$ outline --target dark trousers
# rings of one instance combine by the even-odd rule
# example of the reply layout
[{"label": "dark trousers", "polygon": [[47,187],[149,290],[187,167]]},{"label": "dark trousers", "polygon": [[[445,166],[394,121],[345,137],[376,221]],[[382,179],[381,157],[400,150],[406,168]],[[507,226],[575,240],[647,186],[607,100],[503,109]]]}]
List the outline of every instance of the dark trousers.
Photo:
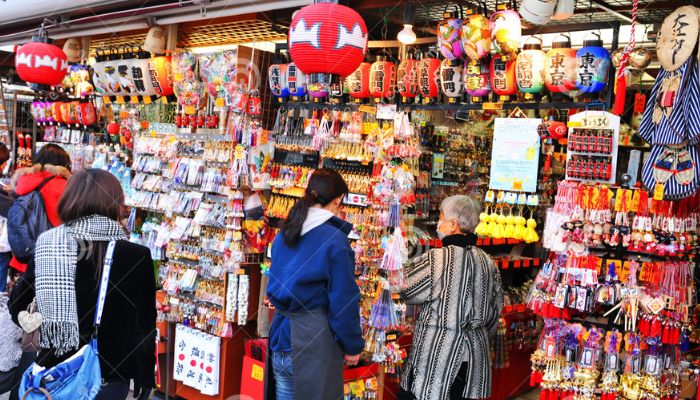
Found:
[{"label": "dark trousers", "polygon": [[129,394],[130,386],[130,381],[116,381],[103,384],[101,389],[95,400],[125,400]]},{"label": "dark trousers", "polygon": [[22,377],[24,373],[32,364],[35,360],[37,356],[37,352],[23,352],[18,365],[17,370],[11,391],[10,395],[9,400],[19,400],[18,392]]},{"label": "dark trousers", "polygon": [[[466,384],[467,364],[466,362],[462,363],[454,382],[452,384],[450,388],[449,395],[449,400],[463,400],[462,394],[463,394]],[[397,400],[416,400],[416,397],[412,393],[400,388],[400,389],[397,395]]]}]

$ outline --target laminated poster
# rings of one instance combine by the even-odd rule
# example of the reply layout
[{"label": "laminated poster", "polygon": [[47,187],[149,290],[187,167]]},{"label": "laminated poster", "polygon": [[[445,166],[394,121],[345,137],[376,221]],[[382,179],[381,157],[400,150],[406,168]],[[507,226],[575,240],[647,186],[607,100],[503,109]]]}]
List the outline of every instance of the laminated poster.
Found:
[{"label": "laminated poster", "polygon": [[533,118],[496,118],[494,122],[494,130],[489,188],[495,190],[526,192],[536,192],[540,150],[540,138],[537,129],[542,120]]}]

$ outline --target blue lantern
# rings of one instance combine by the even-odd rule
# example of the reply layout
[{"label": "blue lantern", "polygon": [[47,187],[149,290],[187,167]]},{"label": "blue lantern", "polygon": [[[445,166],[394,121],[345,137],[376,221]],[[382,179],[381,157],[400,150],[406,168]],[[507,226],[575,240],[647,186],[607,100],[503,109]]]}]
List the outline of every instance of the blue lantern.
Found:
[{"label": "blue lantern", "polygon": [[576,81],[577,87],[581,93],[597,93],[604,89],[607,84],[611,58],[609,53],[603,46],[603,41],[599,39],[584,40],[584,47],[577,51],[576,55],[577,59],[577,79]]}]

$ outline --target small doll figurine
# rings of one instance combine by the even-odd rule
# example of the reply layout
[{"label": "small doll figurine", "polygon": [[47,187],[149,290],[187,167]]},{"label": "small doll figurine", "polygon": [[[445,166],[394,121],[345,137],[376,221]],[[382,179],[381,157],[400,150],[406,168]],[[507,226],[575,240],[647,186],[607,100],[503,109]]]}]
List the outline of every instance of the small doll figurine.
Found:
[{"label": "small doll figurine", "polygon": [[87,69],[81,69],[77,71],[78,81],[75,87],[75,93],[76,97],[85,97],[93,94],[94,90],[93,86],[89,80],[89,73]]},{"label": "small doll figurine", "polygon": [[592,242],[593,246],[599,246],[602,244],[603,232],[603,226],[600,224],[595,224],[593,228]]}]

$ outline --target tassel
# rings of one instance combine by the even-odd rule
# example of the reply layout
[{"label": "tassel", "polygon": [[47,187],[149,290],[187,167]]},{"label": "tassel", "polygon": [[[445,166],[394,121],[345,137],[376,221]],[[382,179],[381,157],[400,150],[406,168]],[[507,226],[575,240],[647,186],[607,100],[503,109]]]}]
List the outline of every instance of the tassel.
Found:
[{"label": "tassel", "polygon": [[615,96],[613,109],[613,113],[619,116],[623,114],[624,112],[627,88],[627,80],[625,74],[621,73],[619,77],[616,79],[615,92]]}]

